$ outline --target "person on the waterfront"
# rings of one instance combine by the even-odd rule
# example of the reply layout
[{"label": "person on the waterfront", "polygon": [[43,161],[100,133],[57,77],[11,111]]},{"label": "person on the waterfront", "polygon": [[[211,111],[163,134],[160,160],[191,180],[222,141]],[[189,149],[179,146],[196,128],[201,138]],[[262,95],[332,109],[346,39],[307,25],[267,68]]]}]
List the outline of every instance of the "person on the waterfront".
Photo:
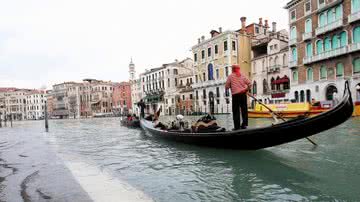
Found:
[{"label": "person on the waterfront", "polygon": [[[227,80],[225,85],[226,91],[231,90],[232,98],[232,107],[234,126],[234,130],[245,129],[247,128],[248,124],[248,114],[247,97],[247,93],[251,87],[251,83],[249,79],[244,76],[240,71],[240,66],[238,65],[232,65],[232,74],[230,74]],[[241,110],[242,123],[240,125],[240,108]]]},{"label": "person on the waterfront", "polygon": [[141,113],[140,111],[140,118],[144,118],[145,116],[145,108],[146,106],[144,101],[143,100],[142,98],[139,103],[138,101],[138,104],[137,104],[140,109]]}]

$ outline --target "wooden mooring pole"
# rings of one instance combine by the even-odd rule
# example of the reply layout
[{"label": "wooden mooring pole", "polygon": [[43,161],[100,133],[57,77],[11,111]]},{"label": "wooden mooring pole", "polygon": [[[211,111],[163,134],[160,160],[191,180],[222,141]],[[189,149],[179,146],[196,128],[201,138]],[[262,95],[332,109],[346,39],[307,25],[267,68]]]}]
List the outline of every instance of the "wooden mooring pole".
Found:
[{"label": "wooden mooring pole", "polygon": [[47,102],[45,102],[45,131],[48,132],[49,132],[48,116],[47,107]]}]

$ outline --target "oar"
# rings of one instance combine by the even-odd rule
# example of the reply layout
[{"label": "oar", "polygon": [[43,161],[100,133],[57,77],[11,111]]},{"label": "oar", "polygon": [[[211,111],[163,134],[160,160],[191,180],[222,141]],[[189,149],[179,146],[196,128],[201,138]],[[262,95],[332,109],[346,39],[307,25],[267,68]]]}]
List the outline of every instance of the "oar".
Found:
[{"label": "oar", "polygon": [[[275,115],[285,122],[286,120],[279,114],[275,112],[270,108],[257,99],[255,96],[249,93],[247,93],[248,96],[252,98],[261,105],[265,107],[265,108],[269,110],[270,113]],[[307,136],[306,139],[314,145],[317,146],[317,144],[309,138]]]}]

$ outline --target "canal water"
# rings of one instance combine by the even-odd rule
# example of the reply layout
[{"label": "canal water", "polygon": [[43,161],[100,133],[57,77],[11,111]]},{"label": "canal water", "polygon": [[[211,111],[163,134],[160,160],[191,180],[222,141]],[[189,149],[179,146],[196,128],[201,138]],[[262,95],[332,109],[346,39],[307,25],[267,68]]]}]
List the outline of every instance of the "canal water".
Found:
[{"label": "canal water", "polygon": [[[360,201],[360,118],[354,118],[340,126],[311,137],[320,145],[314,148],[306,139],[275,147],[257,151],[243,151],[216,149],[173,143],[151,137],[141,130],[122,127],[118,118],[106,118],[102,119],[68,120],[50,120],[50,133],[43,132],[43,121],[14,122],[14,128],[0,128],[0,201],[165,201],[315,201]],[[261,119],[251,119],[249,125],[255,127],[271,124],[271,120]],[[225,115],[217,117],[224,127],[232,128],[231,117]]]}]

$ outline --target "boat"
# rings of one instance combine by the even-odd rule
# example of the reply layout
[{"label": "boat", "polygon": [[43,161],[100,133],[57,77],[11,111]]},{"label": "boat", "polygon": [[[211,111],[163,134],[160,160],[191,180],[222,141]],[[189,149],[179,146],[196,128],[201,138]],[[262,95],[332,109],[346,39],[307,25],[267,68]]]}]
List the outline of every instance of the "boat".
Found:
[{"label": "boat", "polygon": [[316,116],[312,117],[306,117],[304,116],[293,119],[277,124],[259,128],[250,128],[242,130],[211,133],[197,133],[161,130],[157,128],[154,128],[154,123],[143,119],[141,121],[141,127],[149,134],[153,136],[184,143],[211,147],[231,149],[250,150],[256,150],[275,146],[287,143],[308,137],[337,126],[343,123],[351,117],[354,109],[348,81],[345,81],[345,88],[343,97],[338,104],[331,109]]},{"label": "boat", "polygon": [[360,101],[356,101],[358,102],[355,102],[355,107],[353,115],[355,117],[360,116]]},{"label": "boat", "polygon": [[[268,107],[275,112],[280,115],[284,118],[294,118],[299,116],[300,115],[306,114],[309,116],[315,116],[320,114],[328,110],[332,107],[332,105],[331,101],[323,101],[321,102],[316,102],[316,103],[312,105],[311,103],[300,103],[268,104],[267,107]],[[248,114],[249,118],[270,118],[272,117],[268,110],[260,104],[256,104],[254,108],[255,109],[249,109]]]},{"label": "boat", "polygon": [[123,118],[120,122],[121,122],[121,125],[126,127],[133,128],[140,128],[140,121],[139,119],[129,120],[127,118]]}]

